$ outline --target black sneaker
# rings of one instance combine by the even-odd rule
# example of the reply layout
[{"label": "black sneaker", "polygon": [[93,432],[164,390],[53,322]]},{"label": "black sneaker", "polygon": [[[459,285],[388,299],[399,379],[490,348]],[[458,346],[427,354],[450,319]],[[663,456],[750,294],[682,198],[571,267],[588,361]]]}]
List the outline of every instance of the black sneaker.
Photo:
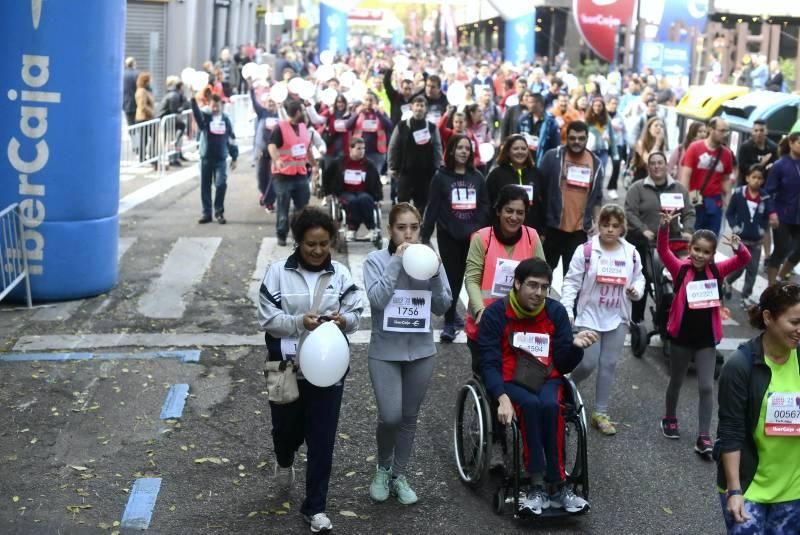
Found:
[{"label": "black sneaker", "polygon": [[710,460],[712,455],[713,447],[712,442],[709,436],[701,433],[698,437],[694,448],[695,452],[705,459]]},{"label": "black sneaker", "polygon": [[662,419],[661,424],[662,433],[663,433],[665,437],[672,439],[679,439],[680,436],[677,418],[673,417],[666,417]]},{"label": "black sneaker", "polygon": [[211,222],[212,221],[212,217],[209,215],[203,215],[198,221],[199,224],[206,224]]},{"label": "black sneaker", "polygon": [[279,237],[277,242],[279,246],[287,246],[287,242],[286,238],[281,238]]},{"label": "black sneaker", "polygon": [[216,213],[216,218],[219,224],[226,224],[227,221],[226,220],[223,213],[218,213],[217,215]]},{"label": "black sneaker", "polygon": [[455,340],[456,334],[455,326],[452,324],[446,324],[440,335],[440,342],[445,343],[451,343]]}]

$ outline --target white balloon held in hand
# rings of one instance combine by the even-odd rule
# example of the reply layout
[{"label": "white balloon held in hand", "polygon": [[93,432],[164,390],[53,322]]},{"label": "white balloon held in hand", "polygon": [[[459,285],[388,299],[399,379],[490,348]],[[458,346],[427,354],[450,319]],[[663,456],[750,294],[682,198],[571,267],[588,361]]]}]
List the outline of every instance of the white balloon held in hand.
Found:
[{"label": "white balloon held in hand", "polygon": [[438,273],[439,267],[439,259],[436,253],[428,246],[421,244],[412,244],[405,251],[402,256],[402,261],[403,267],[407,274],[411,277],[418,280],[428,280]]},{"label": "white balloon held in hand", "polygon": [[350,356],[349,346],[346,339],[341,331],[333,321],[326,321],[311,332],[301,345],[299,353],[299,363],[303,376],[312,384],[319,387],[327,387],[335,384],[343,378],[349,366]]}]

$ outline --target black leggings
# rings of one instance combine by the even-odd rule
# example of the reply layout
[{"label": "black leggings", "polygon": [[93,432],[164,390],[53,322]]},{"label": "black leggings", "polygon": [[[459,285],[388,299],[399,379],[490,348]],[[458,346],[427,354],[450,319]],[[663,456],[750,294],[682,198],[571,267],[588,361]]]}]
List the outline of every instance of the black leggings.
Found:
[{"label": "black leggings", "polygon": [[612,159],[612,172],[607,187],[608,190],[616,190],[618,187],[618,180],[621,169],[621,165],[622,161],[627,161],[627,147],[624,145],[617,147],[618,151],[618,159]]},{"label": "black leggings", "polygon": [[439,252],[449,283],[452,295],[452,304],[444,315],[445,325],[453,324],[454,322],[465,272],[467,255],[469,250],[470,243],[468,238],[464,240],[457,240],[453,238],[439,228],[437,232],[437,237]]},{"label": "black leggings", "polygon": [[774,248],[769,260],[769,267],[779,268],[785,259],[791,264],[797,264],[800,259],[800,225],[781,223],[778,228],[774,230]]}]

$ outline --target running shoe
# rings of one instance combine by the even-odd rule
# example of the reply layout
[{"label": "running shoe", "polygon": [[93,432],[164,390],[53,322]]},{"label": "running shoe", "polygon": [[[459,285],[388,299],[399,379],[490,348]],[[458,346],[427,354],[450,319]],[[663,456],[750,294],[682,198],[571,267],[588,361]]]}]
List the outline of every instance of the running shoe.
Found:
[{"label": "running shoe", "polygon": [[663,433],[665,437],[672,439],[679,439],[680,436],[677,418],[673,417],[666,417],[662,419],[661,424],[662,433]]},{"label": "running shoe", "polygon": [[698,437],[694,448],[695,452],[699,454],[702,458],[710,459],[712,454],[713,448],[712,442],[709,436],[701,433]]},{"label": "running shoe", "polygon": [[285,467],[280,467],[276,461],[274,467],[273,476],[276,482],[276,486],[281,494],[288,494],[291,492],[295,479],[295,471],[293,466]]},{"label": "running shoe", "polygon": [[390,486],[390,490],[391,494],[397,497],[398,502],[404,505],[410,505],[415,503],[418,501],[418,497],[409,485],[405,477],[406,476],[399,476],[391,479]]},{"label": "running shoe", "polygon": [[615,190],[608,190],[608,198],[611,200],[618,200],[619,196],[617,191]]},{"label": "running shoe", "polygon": [[749,296],[747,297],[743,297],[741,302],[743,307],[743,308],[748,309],[757,304],[757,302],[750,297]]},{"label": "running shoe", "polygon": [[391,478],[391,468],[385,469],[380,466],[377,466],[376,473],[369,488],[370,497],[375,501],[380,502],[387,500],[390,494],[390,490],[389,486]]},{"label": "running shoe", "polygon": [[345,236],[346,241],[351,241],[355,240],[356,234],[357,233],[353,230],[347,230],[346,233],[346,238]]},{"label": "running shoe", "polygon": [[519,512],[524,515],[541,516],[543,509],[550,508],[550,501],[543,489],[540,485],[535,485],[530,488],[525,498],[521,499],[519,505]]},{"label": "running shoe", "polygon": [[333,527],[331,522],[326,513],[323,512],[312,515],[303,515],[304,519],[310,526],[311,532],[316,533],[331,531]]},{"label": "running shoe", "polygon": [[465,328],[465,321],[463,317],[457,314],[455,314],[454,322],[454,326],[457,330],[461,330]]},{"label": "running shoe", "polygon": [[440,334],[440,342],[445,343],[451,343],[455,340],[456,334],[455,326],[452,324],[445,324],[444,328]]},{"label": "running shoe", "polygon": [[204,215],[198,220],[198,224],[206,224],[211,222],[212,221],[212,217],[209,215]]},{"label": "running shoe", "polygon": [[571,514],[581,514],[589,511],[590,507],[589,503],[584,499],[576,495],[570,485],[564,484],[561,489],[557,494],[549,496],[549,506],[555,508],[563,509]]},{"label": "running shoe", "polygon": [[614,426],[606,414],[598,413],[593,413],[591,420],[592,426],[599,430],[603,434],[609,436],[616,434],[616,430]]}]

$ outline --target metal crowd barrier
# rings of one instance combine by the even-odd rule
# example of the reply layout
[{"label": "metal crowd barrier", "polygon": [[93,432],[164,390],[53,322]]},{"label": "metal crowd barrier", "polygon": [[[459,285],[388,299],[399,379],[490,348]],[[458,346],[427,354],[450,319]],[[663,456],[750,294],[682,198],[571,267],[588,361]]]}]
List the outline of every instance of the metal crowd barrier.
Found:
[{"label": "metal crowd barrier", "polygon": [[234,95],[230,97],[230,102],[225,105],[224,111],[229,117],[233,125],[235,135],[237,139],[249,138],[254,136],[256,116],[252,106],[251,98],[249,94],[242,94],[238,95]]},{"label": "metal crowd barrier", "polygon": [[30,278],[23,226],[17,202],[0,211],[0,301],[8,295],[15,287],[24,281],[27,306],[32,308]]},{"label": "metal crowd barrier", "polygon": [[121,144],[121,152],[120,156],[121,164],[121,168],[136,167],[158,163],[162,155],[162,141],[159,136],[159,129],[162,119],[153,119],[128,126],[127,131],[127,136],[123,136]]}]

